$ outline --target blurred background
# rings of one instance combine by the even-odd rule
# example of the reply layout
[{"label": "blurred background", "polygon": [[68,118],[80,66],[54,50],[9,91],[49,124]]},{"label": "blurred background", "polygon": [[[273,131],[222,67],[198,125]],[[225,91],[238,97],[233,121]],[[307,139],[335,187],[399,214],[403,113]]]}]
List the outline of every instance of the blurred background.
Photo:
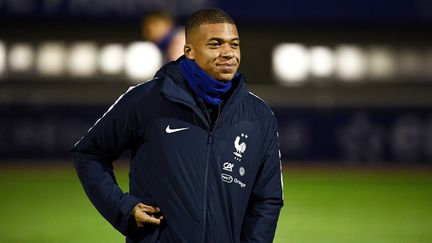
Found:
[{"label": "blurred background", "polygon": [[[240,72],[245,73],[250,90],[268,102],[279,121],[280,145],[284,169],[285,203],[274,242],[432,242],[432,39],[432,0],[332,1],[298,0],[242,1],[206,0],[161,1],[138,0],[0,0],[0,194],[0,242],[120,242],[123,238],[100,217],[85,196],[74,172],[69,149],[129,86],[151,79],[160,66],[178,56],[178,46],[182,46],[183,25],[190,14],[201,8],[220,7],[237,22],[241,41],[242,58]],[[116,165],[118,181],[127,192],[127,154]]]}]

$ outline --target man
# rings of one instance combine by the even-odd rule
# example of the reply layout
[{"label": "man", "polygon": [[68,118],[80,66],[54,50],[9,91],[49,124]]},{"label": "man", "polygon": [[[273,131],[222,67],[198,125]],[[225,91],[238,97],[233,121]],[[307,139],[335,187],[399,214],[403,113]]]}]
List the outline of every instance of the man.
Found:
[{"label": "man", "polygon": [[149,12],[142,20],[142,35],[146,41],[150,41],[156,44],[163,53],[164,57],[167,61],[174,61],[179,57],[183,55],[183,47],[185,43],[185,35],[183,27],[176,26],[174,19],[168,11],[159,9],[154,10]]},{"label": "man", "polygon": [[[74,147],[76,169],[87,195],[98,210],[113,226],[126,236],[128,242],[272,242],[279,213],[283,203],[281,172],[278,144],[277,125],[274,115],[265,103],[247,90],[243,75],[236,74],[240,61],[240,42],[235,23],[226,13],[218,9],[196,11],[189,19],[186,26],[186,43],[183,57],[162,67],[153,80],[136,86],[121,96]],[[127,147],[132,149],[130,176],[130,193],[123,193],[116,183],[112,163]]]}]

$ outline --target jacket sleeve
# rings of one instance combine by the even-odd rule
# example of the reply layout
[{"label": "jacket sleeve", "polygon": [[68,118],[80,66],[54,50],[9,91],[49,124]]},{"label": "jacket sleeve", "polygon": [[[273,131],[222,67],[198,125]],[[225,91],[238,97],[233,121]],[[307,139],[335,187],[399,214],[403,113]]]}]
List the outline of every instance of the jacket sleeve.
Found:
[{"label": "jacket sleeve", "polygon": [[273,123],[267,131],[269,133],[267,142],[265,146],[263,161],[255,181],[249,201],[248,206],[243,224],[241,238],[241,242],[272,242],[273,240],[281,207],[283,206],[283,190],[281,169],[280,156],[278,141],[278,136],[276,120],[273,118]]},{"label": "jacket sleeve", "polygon": [[130,213],[133,208],[140,200],[136,197],[130,194],[122,192],[117,183],[114,175],[112,162],[120,156],[123,150],[131,146],[133,139],[133,132],[130,123],[130,113],[131,108],[123,94],[95,124],[81,140],[77,142],[72,150],[74,153],[74,162],[76,170],[82,185],[86,193],[90,200],[103,217],[119,231],[126,236],[129,225]]}]

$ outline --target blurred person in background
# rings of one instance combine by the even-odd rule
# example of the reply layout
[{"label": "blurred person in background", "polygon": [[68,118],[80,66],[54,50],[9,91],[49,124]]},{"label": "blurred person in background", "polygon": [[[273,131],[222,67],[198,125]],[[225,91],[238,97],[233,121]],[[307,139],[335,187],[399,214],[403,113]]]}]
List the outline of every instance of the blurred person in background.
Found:
[{"label": "blurred person in background", "polygon": [[162,52],[165,59],[165,61],[173,61],[183,55],[183,49],[185,42],[185,38],[184,27],[177,26],[173,17],[168,11],[157,9],[149,12],[142,20],[142,35],[145,40],[150,41],[156,44]]},{"label": "blurred person in background", "polygon": [[[174,62],[168,63],[159,70],[154,79],[131,88],[120,97],[73,148],[75,165],[81,182],[90,200],[102,215],[118,230],[126,236],[127,242],[272,242],[283,201],[283,196],[277,122],[270,107],[247,89],[244,75],[237,73],[240,62],[240,41],[236,25],[226,13],[219,9],[205,9],[194,13],[188,20],[186,27],[186,43],[183,56]],[[125,149],[132,149],[132,155],[129,176],[130,193],[124,193],[117,184],[113,170],[113,163]]]}]

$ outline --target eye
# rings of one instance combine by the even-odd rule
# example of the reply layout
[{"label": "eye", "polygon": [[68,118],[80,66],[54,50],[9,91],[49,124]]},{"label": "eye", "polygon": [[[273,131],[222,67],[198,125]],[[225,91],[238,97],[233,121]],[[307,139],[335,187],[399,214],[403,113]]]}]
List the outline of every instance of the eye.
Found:
[{"label": "eye", "polygon": [[216,48],[220,47],[220,43],[216,41],[213,41],[209,43],[208,46],[210,46],[212,48]]},{"label": "eye", "polygon": [[233,43],[230,45],[234,48],[238,48],[240,45],[240,43],[236,42],[234,43]]}]

